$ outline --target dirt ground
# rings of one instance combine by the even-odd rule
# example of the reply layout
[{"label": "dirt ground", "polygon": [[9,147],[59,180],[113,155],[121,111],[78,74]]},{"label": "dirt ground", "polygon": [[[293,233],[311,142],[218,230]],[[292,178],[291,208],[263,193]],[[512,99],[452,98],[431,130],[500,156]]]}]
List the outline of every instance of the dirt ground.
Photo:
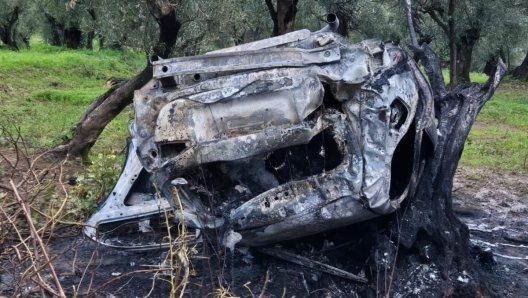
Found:
[{"label": "dirt ground", "polygon": [[467,224],[471,234],[470,240],[477,258],[481,263],[490,281],[490,289],[500,297],[528,297],[528,177],[519,175],[467,168],[463,168],[458,170],[454,183],[453,191],[453,207],[460,219]]},{"label": "dirt ground", "polygon": [[[468,225],[471,235],[472,252],[489,284],[490,293],[498,297],[528,297],[528,201],[528,176],[465,168],[458,170],[453,189],[453,205],[456,213],[462,221]],[[388,281],[370,280],[368,284],[362,284],[294,264],[263,254],[255,249],[238,248],[231,252],[214,244],[209,246],[197,244],[195,256],[190,265],[191,277],[184,297],[375,297],[377,288],[389,285]],[[145,252],[131,252],[100,246],[83,236],[77,228],[65,228],[57,232],[48,246],[50,256],[55,256],[53,263],[62,286],[69,297],[89,293],[95,297],[168,297],[170,290],[167,275],[152,272],[164,261],[167,251],[163,248]],[[344,229],[284,243],[281,247],[310,259],[334,266],[360,276],[369,277],[371,256],[364,254],[372,239],[368,232],[370,228],[368,222]],[[392,297],[434,297],[436,292],[432,288],[441,288],[443,282],[437,269],[431,264],[417,262],[413,268],[405,268],[413,275],[406,281],[392,285]],[[34,284],[22,285],[17,293],[13,292],[18,279],[27,264],[18,264],[14,256],[1,259],[0,280],[0,297],[32,296],[39,297],[44,296]],[[458,276],[458,282],[467,282],[467,276]]]}]

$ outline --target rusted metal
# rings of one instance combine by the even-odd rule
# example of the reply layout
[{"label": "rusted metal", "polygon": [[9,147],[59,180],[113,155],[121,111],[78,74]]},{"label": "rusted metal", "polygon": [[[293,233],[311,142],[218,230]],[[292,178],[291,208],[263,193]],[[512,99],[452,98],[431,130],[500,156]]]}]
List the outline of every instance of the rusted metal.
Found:
[{"label": "rusted metal", "polygon": [[[255,246],[278,242],[335,228],[393,212],[412,191],[411,182],[416,181],[419,169],[421,138],[423,129],[434,143],[436,130],[431,109],[421,74],[412,60],[399,47],[373,39],[354,44],[334,32],[331,26],[327,29],[312,33],[307,30],[197,56],[153,61],[154,78],[134,95],[135,119],[129,130],[132,136],[131,149],[125,169],[108,201],[87,223],[95,227],[102,223],[150,215],[154,200],[140,200],[139,205],[125,206],[134,184],[130,177],[145,171],[165,199],[157,202],[167,208],[172,201],[171,180],[186,177],[189,184],[182,187],[184,211],[175,217],[201,229],[223,227],[243,245]],[[93,227],[84,231],[93,239],[98,239]],[[234,198],[229,192],[242,189],[244,194]],[[289,168],[290,179],[283,178],[284,166]],[[118,217],[116,210],[134,210]],[[277,157],[284,156],[282,164],[272,163]],[[136,206],[145,206],[149,211],[137,212]],[[416,116],[420,100],[422,105],[418,120]],[[305,156],[294,156],[301,151]],[[215,191],[210,185],[219,185]]]}]

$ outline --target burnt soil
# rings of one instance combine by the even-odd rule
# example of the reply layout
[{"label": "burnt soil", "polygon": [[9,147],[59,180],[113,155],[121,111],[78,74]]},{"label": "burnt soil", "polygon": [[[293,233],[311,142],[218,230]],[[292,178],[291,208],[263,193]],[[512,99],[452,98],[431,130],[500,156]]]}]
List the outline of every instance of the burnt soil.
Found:
[{"label": "burnt soil", "polygon": [[[202,243],[197,243],[190,267],[191,277],[184,297],[376,297],[376,290],[391,288],[391,297],[436,297],[448,286],[433,263],[419,258],[410,263],[397,262],[396,270],[408,275],[409,279],[390,281],[390,274],[374,274],[385,269],[390,272],[392,260],[386,260],[383,253],[371,255],[371,248],[379,232],[383,232],[383,219],[358,224],[329,232],[284,243],[277,247],[292,253],[339,268],[370,280],[366,285],[278,259],[264,254],[253,248],[237,248],[232,252],[217,243],[218,236],[212,233],[204,235]],[[482,277],[489,283],[487,296],[506,297],[528,297],[528,206],[528,177],[512,174],[465,168],[459,169],[455,178],[453,192],[453,203],[456,214],[470,229],[472,254],[481,269]],[[162,248],[144,252],[127,251],[101,246],[82,236],[78,228],[66,227],[57,231],[51,240],[48,249],[50,256],[56,256],[53,262],[63,288],[70,298],[77,293],[92,293],[92,297],[144,297],[150,293],[150,297],[169,297],[170,287],[168,276],[148,271],[158,268],[165,258],[167,250]],[[27,284],[17,293],[13,292],[16,277],[26,265],[17,263],[14,258],[4,257],[0,277],[0,294],[7,296],[16,296],[21,293],[36,297],[43,296],[33,284]],[[466,283],[471,277],[462,275],[453,277],[460,283]]]}]

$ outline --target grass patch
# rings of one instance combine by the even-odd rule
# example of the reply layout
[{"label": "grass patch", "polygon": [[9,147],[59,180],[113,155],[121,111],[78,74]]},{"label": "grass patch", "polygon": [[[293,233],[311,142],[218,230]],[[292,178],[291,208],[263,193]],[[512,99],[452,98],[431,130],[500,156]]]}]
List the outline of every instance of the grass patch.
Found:
[{"label": "grass patch", "polygon": [[[31,42],[31,49],[17,52],[0,47],[0,103],[2,107],[0,114],[0,123],[19,127],[29,146],[40,147],[49,147],[61,143],[63,138],[71,136],[71,130],[88,105],[97,97],[107,91],[109,87],[103,87],[104,83],[111,77],[131,78],[144,68],[146,61],[144,54],[135,52],[106,50],[97,51],[85,50],[73,50],[48,45],[35,37]],[[132,116],[131,108],[115,119],[104,131],[94,150],[102,152],[103,148],[117,150],[125,146],[125,139],[128,135],[127,127]]]},{"label": "grass patch", "polygon": [[[7,127],[17,126],[25,137],[25,141],[29,147],[50,147],[62,143],[64,139],[72,136],[72,131],[77,121],[85,110],[87,105],[65,104],[61,102],[45,101],[41,102],[23,101],[17,106],[6,106],[4,112],[0,112],[0,125]],[[95,152],[101,152],[106,149],[110,150],[119,151],[125,147],[126,143],[126,139],[129,135],[128,130],[128,126],[133,116],[132,107],[127,107],[124,112],[119,115],[107,126],[94,146]]]},{"label": "grass patch", "polygon": [[461,165],[484,168],[490,168],[524,174],[528,173],[528,95],[527,93],[528,85],[512,81],[508,81],[503,82],[495,94],[483,108],[480,113],[466,141],[465,148],[461,160]]},{"label": "grass patch", "polygon": [[89,104],[97,97],[106,91],[105,88],[83,88],[85,89],[71,90],[59,90],[47,89],[40,91],[38,91],[31,95],[31,98],[38,100],[45,101],[60,102],[68,104],[77,105],[85,105]]},{"label": "grass patch", "polygon": [[[473,83],[480,83],[480,84],[484,83],[488,80],[488,76],[485,74],[481,72],[471,72],[470,75],[470,81]],[[443,69],[442,72],[446,86],[450,83],[449,70],[450,69]]]}]

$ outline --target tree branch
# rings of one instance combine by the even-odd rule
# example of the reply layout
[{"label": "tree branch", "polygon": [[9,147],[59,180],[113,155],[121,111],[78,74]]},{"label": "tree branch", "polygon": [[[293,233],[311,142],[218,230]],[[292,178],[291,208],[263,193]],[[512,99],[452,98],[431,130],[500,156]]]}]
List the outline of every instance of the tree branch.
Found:
[{"label": "tree branch", "polygon": [[405,2],[403,3],[407,24],[412,44],[416,47],[418,46],[418,42],[416,36],[413,23],[411,9],[412,11],[412,7],[411,0],[402,0]]},{"label": "tree branch", "polygon": [[435,52],[425,43],[420,46],[408,46],[411,50],[417,57],[421,62],[424,67],[432,89],[434,97],[437,101],[440,100],[446,96],[446,88],[442,72],[441,64]]},{"label": "tree branch", "polygon": [[[477,106],[479,111],[484,105],[492,96],[497,88],[498,88],[501,81],[507,71],[507,67],[502,60],[499,58],[498,62],[487,81],[477,89],[475,88],[463,88],[464,84],[459,85],[453,91],[453,93],[458,92],[463,95],[469,98],[473,98]],[[473,84],[473,86],[479,86],[479,84]]]},{"label": "tree branch", "polygon": [[278,34],[279,29],[278,24],[278,19],[277,12],[275,9],[271,0],[265,0],[269,13],[274,25],[273,30],[273,36],[277,36]]},{"label": "tree branch", "polygon": [[272,20],[276,20],[277,16],[277,13],[275,9],[271,0],[265,0],[265,2],[267,6],[269,12],[272,19]]},{"label": "tree branch", "polygon": [[1,184],[0,182],[0,188],[5,190],[13,192],[14,191],[13,188],[12,188],[7,185]]},{"label": "tree branch", "polygon": [[447,24],[440,19],[435,10],[430,10],[426,12],[431,16],[431,17],[442,29],[446,34],[449,34],[449,28]]},{"label": "tree branch", "polygon": [[152,77],[152,67],[149,65],[140,73],[131,79],[125,82],[111,92],[109,91],[97,99],[97,106],[90,106],[91,112],[85,113],[78,123],[71,140],[68,144],[58,146],[51,151],[55,153],[68,153],[73,156],[81,154],[83,158],[87,158],[87,154],[107,124],[129,104],[132,103],[133,95],[135,90],[140,88],[148,82]]}]

